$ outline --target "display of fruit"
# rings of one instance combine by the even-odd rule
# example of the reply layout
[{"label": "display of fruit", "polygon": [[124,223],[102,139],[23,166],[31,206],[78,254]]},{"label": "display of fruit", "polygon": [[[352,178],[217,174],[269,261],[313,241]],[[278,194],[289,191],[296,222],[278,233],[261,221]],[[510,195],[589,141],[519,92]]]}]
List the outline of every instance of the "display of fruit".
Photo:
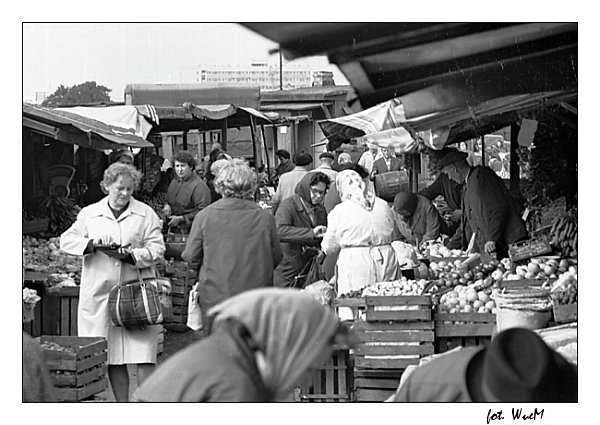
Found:
[{"label": "display of fruit", "polygon": [[25,270],[30,270],[40,272],[57,273],[65,273],[73,280],[78,283],[80,279],[82,264],[82,256],[74,256],[63,252],[60,248],[60,238],[54,237],[47,239],[28,236],[24,236],[22,241],[23,245],[23,265]]},{"label": "display of fruit", "polygon": [[550,232],[551,238],[550,245],[561,252],[563,257],[576,257],[578,252],[578,227],[577,214],[575,210],[572,211],[554,220]]},{"label": "display of fruit", "polygon": [[553,279],[558,278],[560,274],[567,272],[572,265],[570,261],[566,259],[556,259],[532,258],[525,264],[517,265],[514,273],[505,273],[503,277],[506,280],[533,279]]},{"label": "display of fruit", "polygon": [[73,347],[66,347],[62,346],[57,343],[48,341],[44,341],[46,342],[41,343],[41,347],[46,350],[63,352],[74,353],[75,353],[75,351]]},{"label": "display of fruit", "polygon": [[490,288],[478,289],[476,285],[472,285],[468,286],[458,285],[451,291],[444,294],[440,297],[436,308],[437,312],[444,313],[496,313],[497,309],[494,299],[500,289],[496,288]]},{"label": "display of fruit", "polygon": [[467,256],[466,252],[458,249],[449,249],[440,242],[436,241],[427,241],[422,243],[420,247],[420,251],[425,255],[429,257],[465,257]]},{"label": "display of fruit", "polygon": [[377,283],[345,294],[341,294],[338,298],[357,298],[369,296],[406,296],[421,295],[427,283],[425,279],[415,280],[408,279],[405,277],[394,281],[384,282]]},{"label": "display of fruit", "polygon": [[570,266],[568,271],[562,273],[554,284],[551,290],[551,298],[560,304],[566,304],[577,303],[578,297],[577,266]]},{"label": "display of fruit", "polygon": [[80,207],[71,199],[66,197],[51,195],[49,195],[42,199],[39,205],[39,210],[43,215],[45,217],[49,218],[48,232],[52,235],[57,235],[61,234],[69,228],[75,221],[80,210]]},{"label": "display of fruit", "polygon": [[444,260],[430,263],[430,275],[435,282],[434,285],[439,288],[446,287],[454,287],[458,285],[466,286],[475,284],[489,286],[496,282],[501,282],[503,274],[507,268],[506,264],[496,260],[492,260],[484,264],[477,264],[468,271],[462,267],[463,261],[459,260],[445,262]]}]

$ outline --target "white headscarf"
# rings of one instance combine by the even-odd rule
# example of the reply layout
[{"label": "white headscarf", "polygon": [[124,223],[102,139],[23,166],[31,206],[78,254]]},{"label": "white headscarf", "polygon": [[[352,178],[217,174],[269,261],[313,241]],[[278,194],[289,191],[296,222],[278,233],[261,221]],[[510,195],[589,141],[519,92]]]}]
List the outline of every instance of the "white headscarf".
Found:
[{"label": "white headscarf", "polygon": [[304,374],[330,342],[336,330],[338,320],[334,313],[319,303],[313,296],[300,290],[279,288],[261,288],[241,293],[217,305],[208,311],[208,320],[213,328],[228,318],[236,318],[248,329],[262,356],[258,365],[265,386],[276,398],[285,394]]},{"label": "white headscarf", "polygon": [[357,172],[350,170],[343,170],[336,175],[336,185],[340,198],[342,202],[349,201],[357,203],[369,211],[373,209],[375,198],[375,194],[372,189],[371,185],[367,185]]}]

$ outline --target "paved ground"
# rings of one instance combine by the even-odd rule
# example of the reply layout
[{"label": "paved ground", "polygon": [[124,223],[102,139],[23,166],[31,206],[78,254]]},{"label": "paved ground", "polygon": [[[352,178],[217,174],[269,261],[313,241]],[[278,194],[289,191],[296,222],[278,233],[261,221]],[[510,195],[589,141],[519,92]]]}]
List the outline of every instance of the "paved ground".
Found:
[{"label": "paved ground", "polygon": [[[162,363],[176,352],[197,340],[201,339],[202,335],[201,331],[174,332],[167,329],[164,340],[164,344],[163,353],[158,356],[157,360],[158,366]],[[103,392],[96,395],[92,401],[97,402],[114,402],[114,396],[110,387]],[[130,399],[135,388],[134,385],[137,381],[136,371],[134,367],[129,367],[130,383]]]}]

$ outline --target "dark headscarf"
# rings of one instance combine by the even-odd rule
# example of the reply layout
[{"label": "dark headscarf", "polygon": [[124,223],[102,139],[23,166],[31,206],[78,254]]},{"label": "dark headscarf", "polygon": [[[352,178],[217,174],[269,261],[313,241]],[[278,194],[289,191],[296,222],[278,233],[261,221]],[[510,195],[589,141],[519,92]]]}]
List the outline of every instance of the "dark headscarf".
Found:
[{"label": "dark headscarf", "polygon": [[313,176],[313,173],[308,173],[300,180],[296,186],[295,190],[295,194],[299,195],[302,199],[304,201],[309,205],[307,206],[312,206],[311,200],[310,189],[310,183]]},{"label": "dark headscarf", "polygon": [[417,204],[418,198],[414,193],[408,192],[400,192],[395,196],[394,201],[394,207],[397,211],[402,210],[407,211],[411,216],[414,214]]}]

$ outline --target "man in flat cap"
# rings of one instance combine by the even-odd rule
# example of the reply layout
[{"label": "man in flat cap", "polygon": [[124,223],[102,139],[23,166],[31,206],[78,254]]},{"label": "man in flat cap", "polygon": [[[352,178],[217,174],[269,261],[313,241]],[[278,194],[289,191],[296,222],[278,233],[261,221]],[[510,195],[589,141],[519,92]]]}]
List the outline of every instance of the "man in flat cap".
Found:
[{"label": "man in flat cap", "polygon": [[428,402],[545,403],[574,403],[578,401],[578,378],[577,367],[549,347],[536,332],[523,328],[509,328],[497,334],[487,347],[474,347],[464,348],[437,356],[428,362],[415,368],[410,374],[403,379],[394,397],[388,401],[403,402]]},{"label": "man in flat cap", "polygon": [[481,166],[471,167],[467,161],[467,153],[456,150],[448,152],[439,162],[438,166],[449,178],[459,183],[465,182],[465,190],[462,203],[462,249],[466,249],[473,233],[475,236],[475,252],[496,253],[498,259],[506,257],[508,253],[508,244],[523,240],[528,237],[525,225],[504,183],[494,171],[487,167]]},{"label": "man in flat cap", "polygon": [[310,165],[312,164],[313,160],[312,155],[305,153],[299,153],[294,155],[293,162],[295,165],[294,169],[280,176],[279,182],[275,193],[272,198],[271,205],[273,214],[275,214],[281,201],[294,194],[297,183],[308,173]]}]

